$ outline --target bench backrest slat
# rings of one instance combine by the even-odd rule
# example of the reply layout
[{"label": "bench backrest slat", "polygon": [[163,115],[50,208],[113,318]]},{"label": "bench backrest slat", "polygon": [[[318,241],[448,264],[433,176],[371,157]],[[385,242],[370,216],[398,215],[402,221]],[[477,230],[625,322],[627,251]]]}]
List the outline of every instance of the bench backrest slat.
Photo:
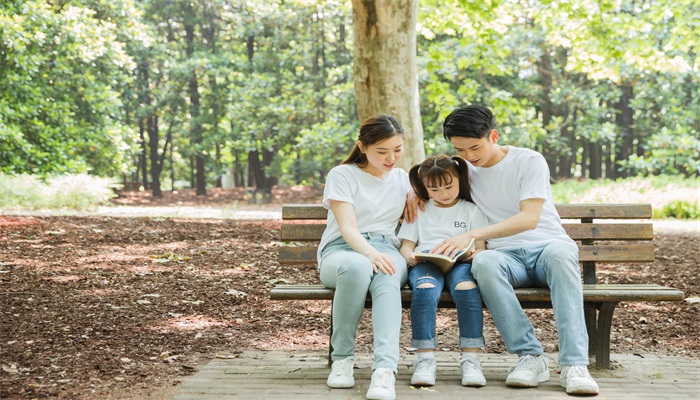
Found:
[{"label": "bench backrest slat", "polygon": [[[607,223],[603,224],[593,223],[582,223],[580,224],[563,224],[568,235],[575,240],[649,240],[653,239],[653,228],[651,223]],[[313,223],[311,224],[288,224],[282,225],[281,232],[281,239],[284,241],[319,241],[325,228],[325,224]]]},{"label": "bench backrest slat", "polygon": [[[590,218],[599,219],[648,219],[652,217],[652,212],[650,204],[555,204],[556,208],[562,219],[586,219]],[[326,219],[328,211],[318,204],[287,204],[283,206],[282,218],[285,220],[303,220]]]}]

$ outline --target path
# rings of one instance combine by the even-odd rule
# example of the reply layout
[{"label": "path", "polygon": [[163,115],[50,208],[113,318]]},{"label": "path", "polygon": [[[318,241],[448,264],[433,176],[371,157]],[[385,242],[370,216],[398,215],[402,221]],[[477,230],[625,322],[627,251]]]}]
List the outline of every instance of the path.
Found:
[{"label": "path", "polygon": [[[329,370],[324,352],[277,352],[245,351],[230,359],[217,359],[210,362],[180,386],[173,400],[219,400],[235,398],[241,400],[265,400],[364,399],[371,373],[371,356],[367,354],[357,355],[355,375],[356,383],[353,389],[329,389],[325,383]],[[626,355],[612,354],[613,370],[591,370],[601,389],[601,394],[593,398],[597,400],[667,399],[671,400],[700,398],[700,360],[681,357],[651,355]],[[556,356],[549,355],[551,379],[535,389],[516,389],[506,387],[504,382],[510,366],[515,364],[517,357],[510,355],[486,354],[481,355],[482,363],[488,386],[478,389],[461,387],[458,363],[458,352],[438,352],[438,384],[431,388],[418,388],[410,386],[410,367],[413,356],[403,353],[399,361],[399,372],[396,385],[397,399],[536,399],[541,400],[570,398],[559,385],[559,376],[556,371]]]}]

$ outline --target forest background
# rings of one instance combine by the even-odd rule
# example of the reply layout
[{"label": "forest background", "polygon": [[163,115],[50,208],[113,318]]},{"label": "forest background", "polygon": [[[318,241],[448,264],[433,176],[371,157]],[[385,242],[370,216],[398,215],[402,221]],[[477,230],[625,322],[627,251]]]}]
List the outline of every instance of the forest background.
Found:
[{"label": "forest background", "polygon": [[[0,16],[0,174],[47,176],[84,173],[116,179],[128,186],[149,189],[157,197],[162,188],[196,187],[198,195],[223,184],[267,190],[275,185],[321,185],[327,170],[341,161],[356,138],[358,123],[354,64],[353,3],[342,1],[276,0],[261,2],[226,0],[164,1],[103,0],[37,1],[4,0]],[[395,2],[394,14],[415,9],[416,67],[421,125],[406,134],[421,141],[425,151],[405,157],[409,165],[425,155],[452,151],[441,135],[441,120],[456,106],[478,102],[494,108],[503,142],[540,150],[548,160],[553,179],[581,178],[608,179],[664,174],[679,175],[696,181],[700,170],[700,59],[697,46],[700,41],[700,3],[693,1],[495,1],[487,2],[418,0]],[[394,18],[381,7],[392,2],[369,1],[373,19]],[[397,60],[395,74],[411,69]]]}]

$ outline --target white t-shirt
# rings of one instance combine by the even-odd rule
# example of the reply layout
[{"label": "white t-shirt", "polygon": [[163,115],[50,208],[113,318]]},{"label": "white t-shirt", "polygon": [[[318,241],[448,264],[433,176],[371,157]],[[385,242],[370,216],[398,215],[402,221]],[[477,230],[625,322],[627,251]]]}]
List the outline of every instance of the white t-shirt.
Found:
[{"label": "white t-shirt", "polygon": [[427,202],[425,212],[419,209],[417,217],[413,223],[403,223],[398,234],[399,239],[405,239],[417,243],[415,251],[420,252],[432,249],[443,240],[488,225],[487,217],[483,213],[474,203],[462,199],[451,207],[445,208],[439,207],[431,202]]},{"label": "white t-shirt", "polygon": [[[342,164],[331,169],[327,176],[324,190],[323,207],[330,210],[330,201],[335,200],[349,203],[353,205],[358,228],[361,233],[373,233],[386,235],[398,248],[399,242],[396,236],[396,229],[406,203],[406,195],[411,188],[407,173],[399,168],[394,168],[383,180],[362,170],[355,164]],[[332,212],[328,212],[327,225],[320,242],[318,253],[319,263],[321,251],[328,243],[342,236],[337,222]]]},{"label": "white t-shirt", "polygon": [[575,245],[574,241],[567,235],[561,224],[561,219],[554,206],[549,181],[550,176],[547,164],[543,156],[535,151],[518,147],[508,146],[508,152],[504,158],[495,165],[487,168],[481,167],[474,167],[468,163],[471,195],[475,202],[488,218],[490,226],[520,213],[520,201],[534,198],[545,199],[541,216],[536,228],[507,237],[490,239],[487,247],[491,249],[512,248],[520,248],[560,241]]}]

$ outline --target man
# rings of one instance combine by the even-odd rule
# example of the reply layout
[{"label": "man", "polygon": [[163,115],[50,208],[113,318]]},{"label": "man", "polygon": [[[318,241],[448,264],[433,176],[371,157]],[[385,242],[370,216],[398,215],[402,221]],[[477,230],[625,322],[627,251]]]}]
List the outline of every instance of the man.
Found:
[{"label": "man", "polygon": [[473,260],[472,271],[487,306],[509,352],[521,357],[506,379],[506,385],[520,387],[533,387],[549,379],[548,361],[536,336],[532,325],[518,301],[513,289],[523,287],[549,287],[559,336],[559,364],[562,368],[560,383],[568,394],[598,394],[599,388],[588,372],[588,339],[584,316],[581,278],[578,260],[578,249],[574,241],[567,236],[552,200],[548,167],[543,155],[528,149],[499,145],[492,112],[484,106],[472,105],[455,109],[443,122],[444,137],[451,142],[458,154],[468,162],[471,195],[475,202],[488,217],[490,225],[446,240],[432,251],[438,253],[464,249],[472,239],[488,241],[487,250],[477,254]]}]

